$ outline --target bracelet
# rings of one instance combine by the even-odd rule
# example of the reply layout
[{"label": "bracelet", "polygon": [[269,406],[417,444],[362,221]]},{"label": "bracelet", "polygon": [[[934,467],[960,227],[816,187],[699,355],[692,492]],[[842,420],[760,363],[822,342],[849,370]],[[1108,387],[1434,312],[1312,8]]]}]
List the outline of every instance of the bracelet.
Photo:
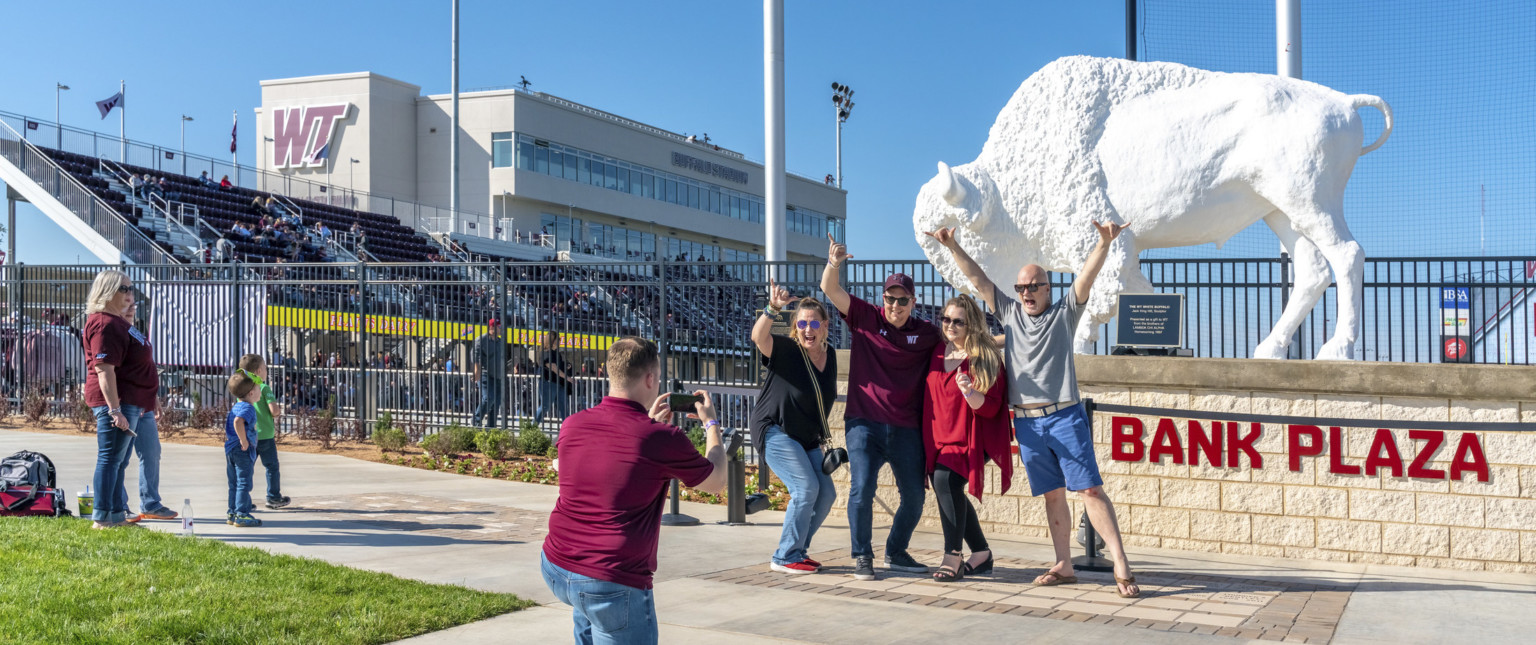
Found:
[{"label": "bracelet", "polygon": [[120,414],[121,412],[121,408],[110,408],[109,406],[109,411],[108,409],[109,414]]},{"label": "bracelet", "polygon": [[763,313],[775,319],[780,316],[781,310],[778,309],[770,305],[764,307]]},{"label": "bracelet", "polygon": [[704,422],[704,427],[707,429],[720,426],[720,422],[716,419],[710,419]]}]

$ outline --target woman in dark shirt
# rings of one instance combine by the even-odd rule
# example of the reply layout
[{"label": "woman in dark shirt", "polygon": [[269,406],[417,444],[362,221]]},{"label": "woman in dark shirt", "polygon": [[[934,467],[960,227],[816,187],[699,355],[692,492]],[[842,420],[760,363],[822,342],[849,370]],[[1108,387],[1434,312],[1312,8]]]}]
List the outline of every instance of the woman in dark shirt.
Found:
[{"label": "woman in dark shirt", "polygon": [[769,282],[769,305],[755,323],[751,335],[767,370],[753,413],[752,434],[755,449],[765,456],[768,467],[784,482],[791,496],[786,512],[780,543],[772,558],[771,570],[794,575],[816,573],[821,564],[808,557],[809,543],[829,513],[837,494],[830,476],[822,471],[822,442],[826,432],[826,418],[836,398],[836,353],[828,348],[829,316],[823,304],[809,296],[798,301],[790,338],[772,335],[771,328],[782,309],[794,302],[787,290]]},{"label": "woman in dark shirt", "polygon": [[560,333],[552,330],[545,333],[542,345],[541,362],[542,366],[541,377],[538,388],[539,401],[535,414],[535,423],[542,423],[548,413],[562,420],[568,416],[567,407],[567,398],[571,391],[570,366],[565,361],[558,350],[560,339]]}]

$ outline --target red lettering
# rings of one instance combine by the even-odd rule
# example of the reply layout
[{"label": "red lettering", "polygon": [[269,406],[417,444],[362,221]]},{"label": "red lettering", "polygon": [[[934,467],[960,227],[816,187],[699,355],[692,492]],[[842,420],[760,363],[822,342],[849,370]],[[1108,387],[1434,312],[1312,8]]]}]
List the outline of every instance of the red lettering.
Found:
[{"label": "red lettering", "polygon": [[1477,474],[1479,482],[1488,482],[1490,477],[1489,468],[1487,461],[1483,453],[1478,436],[1474,433],[1463,433],[1457,446],[1450,470],[1450,479],[1454,481],[1460,481],[1464,472],[1473,472]]},{"label": "red lettering", "polygon": [[1361,466],[1347,465],[1342,462],[1345,453],[1345,449],[1341,427],[1334,426],[1329,429],[1329,446],[1330,473],[1345,475],[1356,475],[1361,473]]},{"label": "red lettering", "polygon": [[1444,442],[1444,435],[1443,431],[1409,430],[1409,440],[1421,440],[1427,442],[1420,449],[1408,468],[1408,476],[1414,478],[1439,479],[1445,479],[1447,474],[1443,470],[1427,468],[1426,465]]},{"label": "red lettering", "polygon": [[[1302,456],[1314,456],[1322,454],[1323,450],[1322,430],[1318,426],[1302,425],[1289,425],[1288,430],[1288,445],[1289,471],[1298,472],[1302,471],[1301,460]],[[1306,444],[1302,444],[1301,439],[1304,435],[1311,440]]]},{"label": "red lettering", "polygon": [[1263,461],[1261,456],[1253,445],[1261,435],[1262,429],[1260,423],[1252,423],[1249,433],[1242,437],[1238,437],[1238,423],[1231,422],[1227,424],[1227,467],[1238,467],[1239,453],[1244,453],[1248,456],[1249,468],[1255,469],[1262,468]]},{"label": "red lettering", "polygon": [[1211,432],[1208,436],[1198,421],[1190,420],[1188,427],[1189,446],[1188,451],[1188,463],[1193,466],[1199,464],[1199,456],[1203,451],[1206,461],[1212,466],[1219,467],[1223,466],[1222,454],[1223,450],[1223,437],[1221,423],[1216,421],[1211,424]]},{"label": "red lettering", "polygon": [[1165,455],[1172,455],[1174,464],[1184,464],[1183,448],[1174,423],[1171,419],[1164,418],[1160,421],[1153,440],[1153,446],[1149,452],[1149,463],[1160,463],[1161,457]]},{"label": "red lettering", "polygon": [[[1134,462],[1142,460],[1145,451],[1145,445],[1143,439],[1144,427],[1140,418],[1117,416],[1112,418],[1112,459],[1116,461],[1125,461]],[[1127,449],[1128,444],[1131,448]]]},{"label": "red lettering", "polygon": [[1390,467],[1393,477],[1402,477],[1403,462],[1395,443],[1395,438],[1388,429],[1378,429],[1368,452],[1364,467],[1366,475],[1376,475],[1379,467]]}]

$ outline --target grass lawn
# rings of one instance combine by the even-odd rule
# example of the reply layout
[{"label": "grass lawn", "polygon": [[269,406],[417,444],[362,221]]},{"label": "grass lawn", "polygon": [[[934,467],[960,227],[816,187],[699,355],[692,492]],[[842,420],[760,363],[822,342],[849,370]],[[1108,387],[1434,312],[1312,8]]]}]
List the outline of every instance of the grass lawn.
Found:
[{"label": "grass lawn", "polygon": [[91,530],[86,519],[0,518],[0,643],[381,643],[438,630],[529,607],[534,604],[513,595],[477,591],[458,586],[436,585],[228,544],[212,539],[190,539],[146,529]]}]

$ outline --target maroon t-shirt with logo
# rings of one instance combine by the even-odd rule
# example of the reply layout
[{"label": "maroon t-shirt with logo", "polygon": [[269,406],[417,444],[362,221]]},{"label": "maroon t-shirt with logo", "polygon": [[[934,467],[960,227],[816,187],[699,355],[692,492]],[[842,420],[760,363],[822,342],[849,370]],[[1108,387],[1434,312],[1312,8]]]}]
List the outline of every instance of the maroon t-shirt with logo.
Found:
[{"label": "maroon t-shirt with logo", "polygon": [[152,349],[148,337],[123,318],[102,312],[89,315],[81,336],[87,369],[84,387],[84,396],[88,405],[95,407],[108,405],[101,391],[95,366],[99,364],[113,365],[117,391],[121,404],[132,405],[148,410],[156,410],[158,383],[157,369],[152,356]]},{"label": "maroon t-shirt with logo", "polygon": [[542,551],[550,562],[571,572],[640,589],[652,589],[652,574],[656,570],[660,523],[668,482],[674,478],[691,487],[700,484],[713,472],[713,465],[698,452],[681,429],[651,421],[644,406],[627,399],[604,397],[600,404],[571,416],[562,425],[557,444],[559,457],[559,497],[548,521],[548,533]]},{"label": "maroon t-shirt with logo", "polygon": [[890,425],[918,429],[922,427],[922,410],[925,382],[932,352],[942,339],[940,331],[932,324],[912,317],[900,328],[891,325],[880,308],[850,294],[848,312],[841,315],[853,333],[845,418],[857,418]]}]

